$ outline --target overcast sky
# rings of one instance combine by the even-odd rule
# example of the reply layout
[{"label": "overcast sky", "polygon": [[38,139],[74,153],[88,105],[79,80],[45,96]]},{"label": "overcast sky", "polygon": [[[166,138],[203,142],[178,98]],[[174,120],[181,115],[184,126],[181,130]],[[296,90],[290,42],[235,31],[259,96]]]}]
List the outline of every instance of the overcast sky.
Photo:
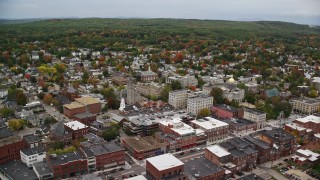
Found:
[{"label": "overcast sky", "polygon": [[138,18],[174,18],[197,19],[232,20],[268,20],[293,22],[301,24],[315,24],[320,25],[320,0],[0,0],[0,18],[10,19],[29,18],[51,18],[74,17],[82,18],[89,17],[106,17],[110,18],[115,17],[129,18],[133,17]]}]

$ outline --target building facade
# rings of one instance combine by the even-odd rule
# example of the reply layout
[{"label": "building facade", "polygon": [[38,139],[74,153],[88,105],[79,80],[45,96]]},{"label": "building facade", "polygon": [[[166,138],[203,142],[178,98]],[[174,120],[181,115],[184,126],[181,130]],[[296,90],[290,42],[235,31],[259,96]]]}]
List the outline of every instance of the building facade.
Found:
[{"label": "building facade", "polygon": [[187,112],[192,114],[194,115],[198,115],[200,111],[201,110],[205,108],[209,110],[210,110],[211,107],[213,103],[213,97],[211,96],[199,95],[199,96],[188,98],[187,103]]}]

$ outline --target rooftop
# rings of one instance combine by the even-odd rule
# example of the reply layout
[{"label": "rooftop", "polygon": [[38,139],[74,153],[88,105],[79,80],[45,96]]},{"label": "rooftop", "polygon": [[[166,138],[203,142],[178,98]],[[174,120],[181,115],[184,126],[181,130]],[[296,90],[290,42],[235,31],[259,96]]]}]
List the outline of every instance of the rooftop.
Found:
[{"label": "rooftop", "polygon": [[73,103],[63,105],[65,108],[70,109],[74,109],[83,107],[83,104],[82,104],[78,102],[71,102]]},{"label": "rooftop", "polygon": [[23,137],[27,142],[28,143],[40,142],[41,140],[41,138],[40,137],[33,134],[31,134],[27,135],[23,136]]},{"label": "rooftop", "polygon": [[124,142],[125,140],[127,144],[137,151],[145,151],[157,148],[165,147],[167,145],[164,143],[160,143],[157,141],[151,136],[147,136],[145,137],[127,137],[123,138]]},{"label": "rooftop", "polygon": [[232,125],[236,127],[247,126],[247,125],[256,124],[255,122],[244,119],[235,118],[231,118],[231,119],[222,120],[225,122],[229,124],[230,125]]},{"label": "rooftop", "polygon": [[219,157],[222,157],[230,155],[230,153],[221,147],[217,145],[215,145],[205,148],[210,151],[212,153]]},{"label": "rooftop", "polygon": [[89,127],[84,124],[78,121],[72,121],[70,122],[64,124],[64,125],[72,129],[73,130],[78,130],[81,129]]},{"label": "rooftop", "polygon": [[98,155],[105,154],[118,151],[124,150],[121,146],[117,144],[113,141],[109,142],[107,142],[99,144],[98,144],[93,145],[87,148],[91,149],[89,150],[95,154],[93,155]]},{"label": "rooftop", "polygon": [[319,154],[307,149],[303,150],[305,149],[301,149],[297,150],[297,153],[299,153],[309,158],[307,159],[311,161],[315,161],[319,159],[320,159],[320,154]]},{"label": "rooftop", "polygon": [[49,174],[53,174],[53,172],[50,165],[49,166],[48,162],[42,161],[44,162],[38,162],[33,164],[33,168],[36,172],[38,174],[41,176],[47,175]]},{"label": "rooftop", "polygon": [[292,100],[295,101],[306,103],[309,104],[320,103],[320,100],[318,99],[304,98],[299,98],[297,99]]},{"label": "rooftop", "polygon": [[6,127],[1,127],[0,130],[0,139],[9,137],[13,135],[12,131],[5,126]]},{"label": "rooftop", "polygon": [[172,126],[172,128],[171,129],[178,134],[182,136],[193,134],[195,134],[196,131],[190,126],[182,122],[180,118],[176,118],[171,120],[166,120],[159,122],[161,124],[165,126]]},{"label": "rooftop", "polygon": [[225,110],[233,112],[238,112],[238,109],[232,106],[231,106],[224,104],[216,104],[218,105],[214,105],[214,106],[219,108]]},{"label": "rooftop", "polygon": [[292,135],[279,128],[277,128],[275,129],[269,130],[261,132],[262,134],[267,136],[273,139],[273,140],[280,141],[286,141],[291,140],[296,138]]},{"label": "rooftop", "polygon": [[68,153],[61,155],[56,155],[54,158],[54,155],[51,155],[50,160],[51,166],[57,166],[68,163],[72,161],[82,160],[86,160],[86,159],[79,151],[76,151]]},{"label": "rooftop", "polygon": [[193,160],[187,162],[184,167],[186,172],[195,178],[198,178],[205,177],[218,172],[224,171],[224,169],[218,166],[212,162],[203,157],[199,157],[201,158],[196,158]]},{"label": "rooftop", "polygon": [[87,133],[89,134],[85,134],[83,137],[87,139],[87,141],[81,142],[81,145],[85,147],[88,147],[93,145],[102,143],[107,142],[104,139],[92,133]]},{"label": "rooftop", "polygon": [[318,124],[320,123],[320,117],[312,115],[308,116],[302,118],[299,118],[294,121],[296,121],[304,123],[311,122]]},{"label": "rooftop", "polygon": [[33,170],[34,169],[30,169],[24,164],[19,160],[20,161],[11,161],[5,164],[1,164],[0,167],[1,171],[3,171],[6,175],[15,180],[19,180],[26,179],[34,180],[39,179]]},{"label": "rooftop", "polygon": [[142,175],[137,175],[139,176],[135,176],[130,178],[126,178],[125,180],[147,180],[147,178]]},{"label": "rooftop", "polygon": [[76,98],[75,101],[80,103],[84,105],[89,105],[99,103],[101,102],[97,99],[90,96],[84,96],[86,97]]},{"label": "rooftop", "polygon": [[265,112],[255,109],[249,108],[245,108],[244,106],[243,110],[252,114],[258,115],[265,114],[267,114]]},{"label": "rooftop", "polygon": [[42,145],[38,145],[40,146],[34,146],[36,147],[23,149],[22,148],[21,152],[26,155],[28,156],[40,153],[42,153],[46,152],[45,147]]},{"label": "rooftop", "polygon": [[91,117],[95,117],[96,115],[89,112],[84,112],[86,113],[75,114],[74,116],[79,119],[90,118]]},{"label": "rooftop", "polygon": [[2,147],[2,146],[14,143],[21,141],[21,138],[17,136],[11,136],[9,137],[0,139],[0,147]]},{"label": "rooftop", "polygon": [[217,128],[219,127],[228,126],[228,124],[222,121],[218,120],[214,118],[208,117],[207,117],[203,119],[199,119],[191,121],[193,123],[199,126],[204,129],[208,130]]},{"label": "rooftop", "polygon": [[264,149],[268,149],[271,148],[269,144],[265,142],[260,139],[252,137],[253,136],[247,135],[249,136],[245,136],[244,139],[251,143]]},{"label": "rooftop", "polygon": [[184,165],[184,163],[182,162],[170,153],[166,153],[168,154],[165,154],[153,157],[146,159],[146,161],[147,161],[157,169],[160,171],[175,167]]}]

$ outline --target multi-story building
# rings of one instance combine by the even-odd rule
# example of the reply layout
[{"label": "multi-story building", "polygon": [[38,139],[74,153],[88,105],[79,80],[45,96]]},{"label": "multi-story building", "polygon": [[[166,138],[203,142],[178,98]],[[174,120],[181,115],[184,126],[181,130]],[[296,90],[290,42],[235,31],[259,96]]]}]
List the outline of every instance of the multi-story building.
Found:
[{"label": "multi-story building", "polygon": [[89,126],[89,125],[95,121],[96,121],[96,116],[97,118],[96,114],[90,113],[91,112],[86,112],[84,113],[76,114],[73,116],[73,120],[74,119],[80,122]]},{"label": "multi-story building", "polygon": [[320,117],[312,115],[302,118],[299,118],[293,121],[294,123],[298,124],[298,125],[308,129],[311,129],[314,133],[315,134],[320,133]]},{"label": "multi-story building", "polygon": [[224,139],[228,136],[229,132],[229,125],[226,123],[210,117],[205,117],[207,118],[199,119],[191,121],[191,123],[194,128],[198,128],[203,130],[205,132],[208,145],[209,144],[214,143],[218,141],[220,141]]},{"label": "multi-story building", "polygon": [[240,110],[239,117],[245,119],[252,121],[256,123],[257,123],[257,129],[260,129],[265,127],[266,125],[266,113],[255,109],[247,108],[242,108],[244,109]]},{"label": "multi-story building", "polygon": [[39,146],[35,146],[37,147],[23,149],[20,151],[21,161],[27,165],[29,167],[33,167],[31,166],[35,163],[44,161],[44,160],[46,157],[46,151],[44,147],[45,146],[40,145]]},{"label": "multi-story building", "polygon": [[83,137],[83,135],[87,134],[89,130],[89,127],[86,125],[78,121],[72,121],[64,124],[67,131],[72,134],[72,138],[74,139],[78,139],[82,137]]},{"label": "multi-story building", "polygon": [[233,118],[238,117],[238,108],[237,108],[230,106],[229,106],[225,104],[219,104],[212,106],[212,113],[218,117],[221,118]]},{"label": "multi-story building", "polygon": [[21,159],[20,154],[20,150],[27,148],[27,145],[24,139],[21,139],[21,138],[17,136],[11,135],[11,136],[3,138],[0,139],[0,164],[6,163],[15,160],[19,160]]},{"label": "multi-story building", "polygon": [[246,136],[245,135],[244,140],[245,140],[251,144],[258,152],[257,160],[257,164],[261,164],[266,162],[270,160],[272,148],[272,146],[258,138],[254,137],[250,135]]},{"label": "multi-story building", "polygon": [[166,78],[166,82],[167,84],[171,84],[174,81],[178,81],[182,84],[181,85],[183,88],[192,86],[196,86],[198,85],[198,81],[196,77],[195,79],[195,76],[191,76],[188,74],[184,76],[180,76],[172,77],[174,76],[168,77]]},{"label": "multi-story building", "polygon": [[146,173],[147,179],[152,180],[168,179],[175,180],[186,180],[188,179],[184,171],[184,163],[182,162],[174,156],[172,154],[168,153],[169,154],[165,154],[153,157],[146,159]]},{"label": "multi-story building", "polygon": [[169,149],[172,151],[178,151],[184,149],[188,149],[193,147],[197,145],[197,139],[196,130],[190,126],[182,122],[181,119],[175,118],[177,119],[170,120],[166,120],[159,122],[159,128],[160,132],[156,133],[156,138],[161,142],[167,142],[169,145]]},{"label": "multi-story building", "polygon": [[141,137],[136,137],[126,137],[121,139],[122,143],[129,153],[135,158],[139,160],[141,160],[149,157],[156,156],[161,154],[166,153],[166,149],[167,145],[166,143],[161,143],[157,141],[151,136]]},{"label": "multi-story building", "polygon": [[175,90],[177,91],[173,91],[169,92],[169,96],[168,103],[176,109],[186,108],[187,106],[187,102],[188,98],[197,96],[197,93],[193,92],[191,92],[188,90]]},{"label": "multi-story building", "polygon": [[91,96],[85,96],[87,97],[75,98],[75,101],[69,104],[67,104],[63,105],[63,114],[68,117],[72,119],[74,115],[83,113],[87,112],[95,114],[100,113],[102,108],[101,102],[98,99],[90,97]]},{"label": "multi-story building", "polygon": [[313,138],[314,134],[313,130],[308,128],[305,128],[299,124],[295,123],[287,123],[289,124],[285,124],[284,129],[287,132],[291,134],[297,138],[299,142],[308,142]]},{"label": "multi-story building", "polygon": [[269,157],[273,160],[279,159],[281,157],[287,156],[295,152],[296,148],[296,140],[294,136],[290,134],[279,128],[260,132],[258,136],[260,139],[266,142],[271,146],[273,147],[273,151],[271,153],[271,157]]},{"label": "multi-story building", "polygon": [[304,113],[309,114],[320,112],[320,100],[318,99],[304,98],[300,98],[298,99],[294,99],[290,101],[291,106],[292,104],[293,111],[300,113]]},{"label": "multi-story building", "polygon": [[76,152],[72,152],[60,155],[50,155],[47,159],[52,169],[55,179],[63,179],[74,176],[77,176],[88,172],[88,166],[87,159],[78,151],[74,151]]},{"label": "multi-story building", "polygon": [[71,141],[72,139],[72,133],[69,133],[69,131],[67,131],[65,125],[65,121],[58,121],[56,124],[52,125],[52,126],[49,132],[49,135],[52,140],[59,141],[66,143]]},{"label": "multi-story building", "polygon": [[150,65],[148,71],[142,71],[140,75],[141,77],[141,81],[144,82],[149,82],[154,81],[158,79],[158,77],[157,73],[153,72],[150,67]]},{"label": "multi-story building", "polygon": [[9,162],[4,164],[0,164],[0,179],[3,180],[22,180],[26,179],[31,180],[38,180],[37,176],[33,170],[24,164],[20,161],[11,161]]},{"label": "multi-story building", "polygon": [[187,103],[187,112],[192,114],[194,115],[198,115],[200,111],[201,110],[205,108],[209,110],[210,110],[211,107],[213,103],[213,98],[214,97],[210,96],[203,95],[202,94],[195,97],[192,97],[188,98]]},{"label": "multi-story building", "polygon": [[135,104],[137,102],[139,102],[143,100],[143,98],[136,88],[135,87],[133,83],[132,84],[132,80],[131,77],[127,85],[126,90],[127,92],[126,103],[130,105]]},{"label": "multi-story building", "polygon": [[255,122],[244,119],[234,118],[230,118],[232,119],[226,119],[222,121],[226,123],[229,125],[229,131],[232,133],[241,137],[242,134],[247,134],[256,131],[257,127],[257,124]]},{"label": "multi-story building", "polygon": [[243,89],[233,89],[231,90],[227,88],[222,88],[223,92],[223,97],[229,100],[230,101],[234,101],[239,103],[243,101],[245,93],[245,90]]}]

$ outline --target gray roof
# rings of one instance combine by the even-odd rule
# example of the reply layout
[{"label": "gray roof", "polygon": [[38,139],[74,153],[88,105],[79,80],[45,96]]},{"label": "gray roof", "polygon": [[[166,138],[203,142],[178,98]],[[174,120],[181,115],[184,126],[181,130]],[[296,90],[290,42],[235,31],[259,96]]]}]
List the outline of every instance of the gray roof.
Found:
[{"label": "gray roof", "polygon": [[81,160],[86,160],[86,159],[79,151],[76,151],[72,152],[60,155],[57,155],[57,157],[50,157],[50,162],[52,166],[57,166],[63,164],[65,164],[72,161]]},{"label": "gray roof", "polygon": [[[199,158],[196,158],[193,160],[186,162],[184,168],[185,168],[185,172],[194,177],[197,178],[203,177],[222,171],[224,171],[224,169],[218,166],[212,162],[203,157]],[[197,177],[195,177],[195,173],[196,174],[200,175]]]},{"label": "gray roof", "polygon": [[256,115],[267,114],[264,112],[256,109],[248,108],[243,108],[243,110],[251,113]]},{"label": "gray roof", "polygon": [[248,175],[247,175],[243,177],[236,179],[239,180],[265,180],[259,176],[258,176],[255,174],[250,174]]},{"label": "gray roof", "polygon": [[10,130],[6,127],[1,127],[0,130],[0,139],[12,136],[13,134],[11,130]]},{"label": "gray roof", "polygon": [[36,147],[23,149],[22,148],[21,152],[26,155],[28,156],[32,155],[46,152],[45,147],[42,145],[38,145],[40,146],[34,146]]},{"label": "gray roof", "polygon": [[83,136],[83,137],[87,139],[87,141],[81,142],[81,145],[85,147],[87,147],[97,144],[105,143],[106,141],[102,138],[92,133],[89,133]]},{"label": "gray roof", "polygon": [[48,162],[44,162],[46,161],[42,162],[38,162],[33,164],[33,167],[36,172],[41,176],[42,176],[50,174],[54,175],[53,174],[53,172],[51,167]]},{"label": "gray roof", "polygon": [[254,145],[264,149],[268,149],[271,148],[269,144],[257,138],[251,137],[253,136],[247,135],[249,136],[245,136],[244,139],[250,143],[254,144]]},{"label": "gray roof", "polygon": [[232,149],[228,151],[230,153],[234,156],[239,158],[244,157],[247,155],[247,154],[242,151],[239,150],[235,148],[236,149]]},{"label": "gray roof", "polygon": [[295,137],[289,133],[288,133],[281,129],[279,128],[274,129],[265,131],[262,132],[263,135],[267,136],[275,141],[286,141],[290,140],[295,139]]},{"label": "gray roof", "polygon": [[32,180],[37,180],[38,178],[33,169],[29,169],[28,167],[19,160],[20,161],[11,161],[5,164],[1,164],[0,167],[0,168],[6,175],[15,180],[21,180],[25,179]]},{"label": "gray roof", "polygon": [[214,106],[219,108],[225,110],[233,112],[238,112],[238,109],[232,106],[231,106],[224,104],[216,104],[218,105],[214,105]]},{"label": "gray roof", "polygon": [[25,139],[27,143],[31,143],[40,142],[41,140],[41,138],[40,137],[33,134],[28,134],[30,135],[25,135],[23,138]]},{"label": "gray roof", "polygon": [[[110,141],[112,142],[107,142],[99,144],[97,144],[87,147],[94,155],[98,155],[107,154],[113,152],[124,150],[121,146],[115,143],[115,141]],[[87,154],[89,155],[92,153]]]},{"label": "gray roof", "polygon": [[80,119],[88,118],[91,117],[95,117],[96,115],[89,112],[84,112],[86,113],[81,113],[74,115],[76,117]]}]

